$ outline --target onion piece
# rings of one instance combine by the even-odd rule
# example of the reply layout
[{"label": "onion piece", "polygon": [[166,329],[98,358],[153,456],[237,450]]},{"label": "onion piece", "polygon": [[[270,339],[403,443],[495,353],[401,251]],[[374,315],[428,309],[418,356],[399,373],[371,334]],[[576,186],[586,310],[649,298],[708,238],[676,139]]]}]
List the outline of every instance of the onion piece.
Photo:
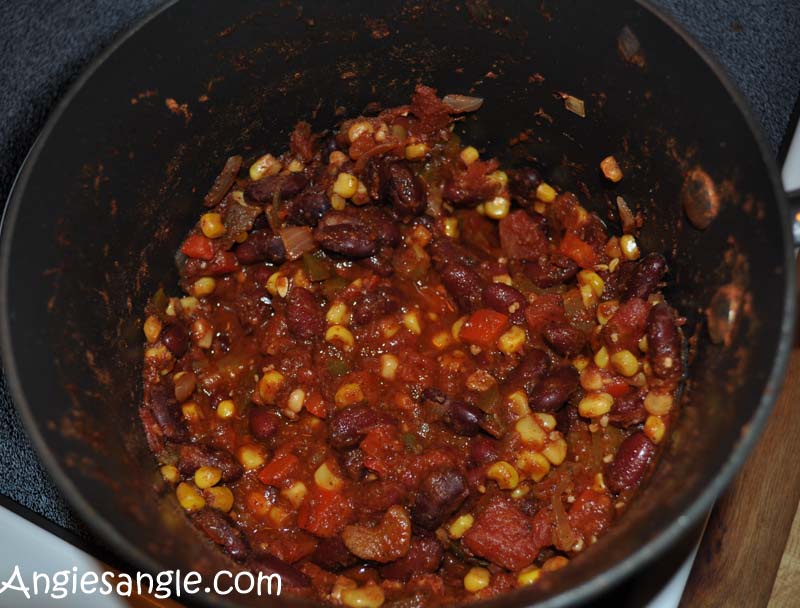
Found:
[{"label": "onion piece", "polygon": [[298,259],[304,254],[316,249],[316,245],[313,239],[311,228],[307,226],[291,226],[280,229],[280,236],[283,242],[286,252],[286,256],[288,260],[294,260]]},{"label": "onion piece", "polygon": [[472,112],[478,110],[483,104],[483,98],[467,96],[458,94],[447,94],[442,100],[444,104],[448,105],[453,113],[459,113]]},{"label": "onion piece", "polygon": [[629,61],[636,57],[641,49],[640,43],[638,39],[631,29],[626,25],[622,29],[619,34],[617,40],[619,50],[625,60]]},{"label": "onion piece", "polygon": [[616,201],[623,230],[624,233],[630,234],[636,226],[636,220],[626,201],[619,195],[616,200]]},{"label": "onion piece", "polygon": [[569,111],[581,117],[581,118],[585,118],[586,116],[585,104],[583,100],[567,94],[563,96],[565,104],[565,108]]},{"label": "onion piece", "polygon": [[562,502],[562,496],[564,489],[564,484],[560,484],[553,495],[551,502],[555,523],[553,534],[554,545],[559,549],[563,551],[571,551],[575,545],[579,540],[572,527],[565,509]]},{"label": "onion piece", "polygon": [[207,207],[212,207],[218,204],[228,192],[233,185],[240,169],[243,161],[242,157],[237,155],[228,158],[222,170],[215,180],[209,191],[204,198],[204,205]]}]

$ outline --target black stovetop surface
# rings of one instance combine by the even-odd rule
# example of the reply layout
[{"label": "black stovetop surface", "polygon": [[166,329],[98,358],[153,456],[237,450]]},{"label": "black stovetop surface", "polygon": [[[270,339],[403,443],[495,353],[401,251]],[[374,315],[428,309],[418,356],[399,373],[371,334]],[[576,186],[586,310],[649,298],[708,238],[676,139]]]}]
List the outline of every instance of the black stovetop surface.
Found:
[{"label": "black stovetop surface", "polygon": [[[51,109],[84,67],[117,36],[160,4],[162,0],[72,0],[66,3],[55,0],[6,0],[0,3],[0,43],[2,47],[0,79],[0,200],[6,199],[17,171]],[[800,6],[796,0],[652,0],[654,4],[674,14],[690,33],[717,58],[743,92],[777,156],[782,145],[800,89]],[[65,502],[38,461],[13,407],[3,376],[0,372],[0,495],[91,541],[84,528]]]}]

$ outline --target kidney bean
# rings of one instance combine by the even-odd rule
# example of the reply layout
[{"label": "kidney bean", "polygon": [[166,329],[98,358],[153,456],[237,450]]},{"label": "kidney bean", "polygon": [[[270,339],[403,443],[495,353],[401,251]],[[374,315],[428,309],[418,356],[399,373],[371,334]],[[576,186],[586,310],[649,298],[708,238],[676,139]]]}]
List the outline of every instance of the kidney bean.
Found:
[{"label": "kidney bean", "polygon": [[419,488],[414,503],[411,516],[414,523],[424,528],[432,530],[439,526],[448,517],[457,510],[469,494],[465,477],[459,472],[450,470],[435,471],[426,476]]},{"label": "kidney bean", "polygon": [[646,300],[651,293],[656,290],[658,284],[667,270],[666,260],[661,254],[655,253],[650,253],[640,260],[629,279],[622,300],[625,301],[635,298]]},{"label": "kidney bean", "polygon": [[335,211],[330,211],[321,219],[314,232],[314,239],[320,247],[328,251],[353,258],[361,258],[368,257],[374,254],[378,247],[378,236],[369,230],[367,226],[356,218],[350,215]]},{"label": "kidney bean", "polygon": [[641,389],[616,398],[609,414],[609,422],[615,426],[622,428],[627,428],[634,425],[639,424],[647,418],[647,413],[644,407],[644,400],[648,391]]},{"label": "kidney bean", "polygon": [[364,453],[358,448],[354,448],[346,451],[342,456],[341,461],[342,467],[349,477],[355,481],[358,481],[364,478],[367,472],[366,468],[364,466]]},{"label": "kidney bean", "polygon": [[613,460],[605,466],[604,479],[606,484],[613,492],[618,493],[631,490],[638,486],[643,479],[649,464],[655,453],[655,446],[642,431],[638,431],[628,437],[621,443]]},{"label": "kidney bean", "polygon": [[511,373],[503,384],[505,393],[507,394],[515,390],[523,389],[529,397],[533,394],[534,387],[547,372],[549,368],[549,360],[547,355],[544,351],[537,349],[533,349],[524,355],[517,366]]},{"label": "kidney bean", "polygon": [[[513,287],[502,283],[490,283],[484,290],[482,295],[483,305],[496,311],[504,314],[511,315],[512,322],[519,323],[524,321],[524,309],[527,304],[525,296],[519,291]],[[514,304],[518,305],[516,311],[511,313],[510,308]]]},{"label": "kidney bean", "polygon": [[572,358],[579,354],[586,344],[586,336],[583,332],[567,323],[551,322],[544,327],[543,336],[548,345],[560,355],[566,357]]},{"label": "kidney bean", "polygon": [[187,476],[191,475],[202,466],[214,466],[222,471],[222,482],[234,481],[242,476],[244,467],[227,451],[191,444],[180,446],[178,468],[182,475]]},{"label": "kidney bean", "polygon": [[174,392],[165,382],[157,385],[151,385],[146,398],[146,403],[163,435],[169,440],[177,442],[185,441],[188,437],[188,431],[186,423],[174,398]]},{"label": "kidney bean", "polygon": [[499,446],[497,440],[491,438],[484,435],[479,435],[472,438],[470,442],[470,457],[473,462],[479,465],[489,464],[500,459],[499,452]]},{"label": "kidney bean", "polygon": [[509,181],[509,191],[513,198],[521,205],[531,205],[536,202],[536,191],[538,187],[542,182],[542,178],[537,170],[531,167],[524,168],[508,171]]},{"label": "kidney bean", "polygon": [[666,303],[660,303],[650,309],[647,322],[648,357],[655,375],[663,379],[679,379],[682,373],[681,337],[672,311]]},{"label": "kidney bean", "polygon": [[335,536],[327,538],[321,538],[314,552],[310,557],[310,561],[327,570],[335,571],[344,569],[353,566],[360,560],[349,551],[340,536]]},{"label": "kidney bean", "polygon": [[234,254],[239,263],[244,264],[251,264],[259,262],[268,262],[272,264],[282,264],[286,258],[286,251],[282,240],[279,236],[272,233],[269,229],[263,230],[255,230],[249,234],[248,239],[235,247]]},{"label": "kidney bean", "polygon": [[276,195],[282,200],[290,198],[301,192],[308,182],[307,178],[301,173],[290,173],[285,175],[280,175],[268,176],[248,185],[245,191],[247,197],[261,204],[271,203]]},{"label": "kidney bean", "polygon": [[331,208],[329,197],[324,190],[320,190],[309,188],[302,192],[289,204],[287,219],[292,223],[299,224],[303,224],[314,227],[320,220]]},{"label": "kidney bean", "polygon": [[161,340],[164,345],[174,356],[179,358],[185,354],[188,348],[189,340],[188,332],[185,327],[179,323],[171,323],[162,331]]},{"label": "kidney bean", "polygon": [[190,516],[193,523],[211,539],[215,544],[220,545],[235,561],[242,561],[246,559],[249,552],[249,548],[245,539],[237,527],[233,524],[229,518],[218,510],[211,508],[205,508]]},{"label": "kidney bean", "polygon": [[543,288],[547,288],[563,284],[572,279],[576,276],[580,268],[572,259],[562,254],[553,252],[542,256],[534,260],[526,261],[523,266],[523,273],[538,287]]},{"label": "kidney bean", "polygon": [[394,274],[394,268],[391,262],[391,249],[387,252],[375,255],[361,259],[359,263],[363,267],[373,272],[380,277],[388,278]]},{"label": "kidney bean", "polygon": [[342,540],[349,551],[362,559],[383,563],[392,562],[406,555],[410,549],[411,533],[411,521],[404,508],[395,504],[386,511],[381,521],[377,526],[371,527],[363,525],[347,525],[341,533]]},{"label": "kidney bean", "polygon": [[366,290],[359,297],[353,307],[353,320],[358,324],[363,325],[367,324],[376,318],[393,313],[399,310],[401,297],[398,291],[392,286],[381,283],[374,288]]},{"label": "kidney bean", "polygon": [[531,410],[539,412],[553,412],[563,406],[579,386],[579,373],[570,365],[565,365],[554,370],[538,384],[529,399]]},{"label": "kidney bean", "polygon": [[324,312],[320,307],[313,293],[303,287],[293,286],[287,296],[286,317],[287,327],[293,335],[302,339],[310,339],[324,335],[326,324]]},{"label": "kidney bean", "polygon": [[331,445],[336,448],[343,448],[355,445],[363,438],[370,429],[382,425],[394,424],[394,419],[390,416],[367,405],[352,405],[337,411],[329,421],[329,435]]},{"label": "kidney bean", "polygon": [[481,430],[481,425],[486,417],[484,412],[478,408],[461,401],[447,399],[444,420],[451,428],[456,433],[463,436],[476,436]]},{"label": "kidney bean", "polygon": [[542,223],[523,210],[516,210],[500,220],[498,228],[501,248],[510,259],[521,260],[536,260],[548,251],[548,241]]},{"label": "kidney bean", "polygon": [[485,282],[477,272],[461,264],[452,262],[441,265],[439,269],[442,283],[450,294],[454,297],[462,310],[472,310],[480,307],[482,299],[481,295],[484,289]]},{"label": "kidney bean", "polygon": [[274,556],[263,553],[248,562],[247,566],[254,573],[269,576],[277,573],[281,578],[281,583],[283,587],[299,589],[302,588],[307,588],[311,586],[311,579],[297,568]]},{"label": "kidney bean", "polygon": [[433,535],[427,533],[423,535],[415,535],[412,539],[408,553],[403,557],[380,568],[380,573],[384,578],[405,581],[418,574],[436,572],[441,564],[444,554],[443,547]]},{"label": "kidney bean", "polygon": [[413,216],[420,215],[425,209],[426,204],[424,188],[417,177],[416,178],[404,162],[395,162],[382,165],[381,175],[384,192],[395,209],[403,216]]},{"label": "kidney bean", "polygon": [[276,434],[280,427],[281,423],[281,417],[274,411],[267,407],[255,406],[250,409],[249,416],[249,423],[251,431],[254,437],[260,440],[266,441]]}]

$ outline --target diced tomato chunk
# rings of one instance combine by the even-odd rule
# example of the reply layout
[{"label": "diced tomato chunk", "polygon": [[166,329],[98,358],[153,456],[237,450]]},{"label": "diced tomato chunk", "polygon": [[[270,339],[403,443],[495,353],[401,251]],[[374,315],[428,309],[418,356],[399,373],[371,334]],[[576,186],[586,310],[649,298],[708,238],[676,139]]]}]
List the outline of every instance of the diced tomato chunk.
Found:
[{"label": "diced tomato chunk", "polygon": [[338,534],[348,523],[353,511],[352,507],[346,497],[340,493],[314,488],[302,504],[298,513],[298,527],[320,537],[332,537]]},{"label": "diced tomato chunk", "polygon": [[382,478],[386,477],[393,467],[391,463],[397,455],[404,454],[403,444],[396,438],[394,429],[384,426],[380,426],[369,431],[359,446],[364,455],[364,466],[378,474]]},{"label": "diced tomato chunk", "polygon": [[563,320],[565,316],[564,303],[562,297],[557,294],[543,294],[538,297],[530,304],[525,308],[525,317],[533,335],[537,335],[543,330],[544,326],[551,322]]},{"label": "diced tomato chunk", "polygon": [[498,339],[509,326],[509,316],[490,309],[480,309],[473,313],[461,329],[458,338],[467,343],[476,345],[486,349],[492,348]]},{"label": "diced tomato chunk", "polygon": [[563,238],[559,246],[559,252],[570,258],[576,263],[583,268],[593,268],[598,262],[599,256],[590,245],[571,232],[567,232]]},{"label": "diced tomato chunk", "polygon": [[259,480],[266,485],[280,487],[282,482],[287,479],[292,474],[299,462],[298,458],[292,454],[286,454],[275,458],[261,469],[258,474]]},{"label": "diced tomato chunk", "polygon": [[475,554],[510,570],[518,570],[527,566],[536,558],[541,547],[534,544],[530,522],[520,510],[506,499],[496,496],[476,518],[473,525],[464,537],[464,542],[468,549]]},{"label": "diced tomato chunk", "polygon": [[630,385],[626,382],[624,378],[619,377],[615,377],[609,384],[605,385],[605,392],[616,398],[626,395],[632,390]]},{"label": "diced tomato chunk", "polygon": [[638,353],[638,343],[645,333],[647,326],[647,318],[650,308],[644,300],[637,298],[633,298],[621,304],[621,305],[602,330],[601,336],[609,351],[613,353],[622,350],[628,350],[634,353]]},{"label": "diced tomato chunk", "polygon": [[191,258],[202,259],[208,261],[212,260],[215,254],[212,240],[200,234],[193,234],[185,240],[181,248],[181,252]]},{"label": "diced tomato chunk", "polygon": [[596,537],[609,527],[613,517],[613,507],[611,498],[606,494],[602,494],[586,488],[576,499],[570,508],[568,518],[573,529],[580,534],[585,542],[589,542],[592,536]]},{"label": "diced tomato chunk", "polygon": [[218,252],[208,264],[205,270],[206,275],[217,276],[231,273],[235,271],[240,267],[235,256],[232,252]]},{"label": "diced tomato chunk", "polygon": [[548,241],[541,224],[534,220],[526,211],[519,210],[509,214],[499,222],[499,234],[502,249],[510,259],[535,260],[548,251]]}]

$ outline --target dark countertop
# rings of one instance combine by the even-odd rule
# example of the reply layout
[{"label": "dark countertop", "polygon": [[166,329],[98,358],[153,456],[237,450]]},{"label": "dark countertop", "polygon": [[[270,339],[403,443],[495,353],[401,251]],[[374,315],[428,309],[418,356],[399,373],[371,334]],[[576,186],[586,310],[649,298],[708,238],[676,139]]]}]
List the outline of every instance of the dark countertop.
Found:
[{"label": "dark countertop", "polygon": [[[0,39],[2,46],[2,64],[0,68],[0,106],[4,116],[0,128],[0,200],[5,200],[11,188],[14,177],[52,108],[83,68],[121,33],[160,4],[161,0],[72,0],[66,3],[55,0],[6,0],[0,4]],[[653,4],[673,13],[689,32],[718,59],[744,93],[776,154],[780,147],[800,90],[800,4],[795,0],[653,0]],[[70,511],[44,471],[29,443],[11,403],[4,378],[0,372],[0,494],[68,529],[82,531],[82,527]]]}]

